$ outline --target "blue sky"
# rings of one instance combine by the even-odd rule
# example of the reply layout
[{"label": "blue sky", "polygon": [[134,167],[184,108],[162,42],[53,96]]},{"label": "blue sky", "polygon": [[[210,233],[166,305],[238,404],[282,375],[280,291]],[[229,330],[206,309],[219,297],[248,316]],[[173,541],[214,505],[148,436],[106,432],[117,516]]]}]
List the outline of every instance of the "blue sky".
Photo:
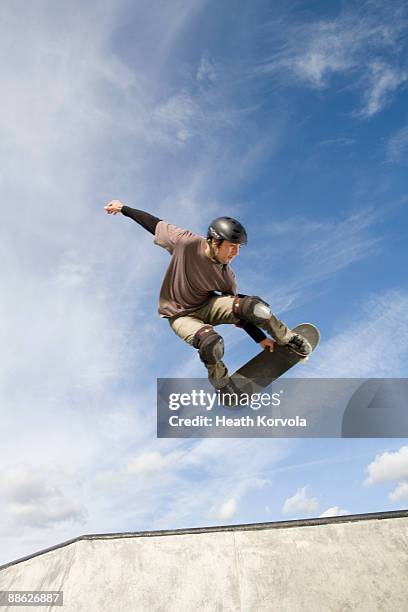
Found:
[{"label": "blue sky", "polygon": [[[262,295],[290,326],[309,319],[322,329],[322,345],[303,371],[305,376],[342,377],[405,377],[408,362],[407,205],[408,127],[408,14],[403,2],[222,2],[177,0],[147,3],[106,0],[97,3],[40,1],[32,5],[17,0],[4,2],[0,37],[2,85],[1,113],[2,277],[0,403],[2,429],[0,489],[2,508],[0,563],[81,534],[279,520],[320,515],[390,510],[406,507],[408,496],[408,448],[406,439],[340,440],[157,440],[155,430],[155,378],[204,375],[197,354],[179,340],[156,314],[158,290],[169,254],[153,245],[149,235],[127,218],[104,216],[103,205],[114,198],[202,234],[211,218],[224,214],[236,217],[248,228],[249,244],[234,262],[241,292]],[[226,359],[232,371],[258,349],[241,330],[225,328]]]}]

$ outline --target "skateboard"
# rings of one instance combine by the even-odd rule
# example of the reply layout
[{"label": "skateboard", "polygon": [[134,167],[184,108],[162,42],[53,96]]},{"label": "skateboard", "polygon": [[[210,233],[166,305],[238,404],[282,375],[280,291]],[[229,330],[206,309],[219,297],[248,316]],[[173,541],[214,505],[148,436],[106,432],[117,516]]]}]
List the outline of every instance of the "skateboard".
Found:
[{"label": "skateboard", "polygon": [[[231,377],[235,384],[239,387],[242,392],[250,394],[258,393],[267,387],[274,381],[298,363],[306,360],[286,346],[281,346],[275,343],[274,352],[264,350],[257,355],[236,371]],[[305,337],[312,346],[314,352],[320,340],[320,333],[316,326],[309,323],[304,323],[293,328],[293,331]]]}]

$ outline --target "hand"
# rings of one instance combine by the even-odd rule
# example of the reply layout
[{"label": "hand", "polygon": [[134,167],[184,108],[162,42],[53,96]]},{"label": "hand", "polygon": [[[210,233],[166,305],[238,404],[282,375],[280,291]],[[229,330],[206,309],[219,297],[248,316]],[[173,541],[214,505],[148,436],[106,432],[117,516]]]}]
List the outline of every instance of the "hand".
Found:
[{"label": "hand", "polygon": [[107,214],[111,214],[115,215],[120,212],[121,212],[123,205],[122,201],[116,200],[111,200],[104,208],[107,213]]},{"label": "hand", "polygon": [[273,352],[275,343],[271,338],[266,338],[259,343],[265,350],[270,350],[268,351]]}]

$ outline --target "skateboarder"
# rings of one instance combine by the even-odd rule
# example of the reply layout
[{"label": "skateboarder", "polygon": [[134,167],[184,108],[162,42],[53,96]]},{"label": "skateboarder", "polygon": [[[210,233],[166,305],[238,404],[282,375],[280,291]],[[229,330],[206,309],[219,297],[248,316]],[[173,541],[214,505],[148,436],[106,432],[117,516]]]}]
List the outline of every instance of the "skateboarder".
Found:
[{"label": "skateboarder", "polygon": [[[222,393],[239,393],[222,360],[225,343],[214,327],[221,324],[234,324],[242,328],[265,349],[273,351],[274,341],[281,345],[287,345],[302,357],[306,357],[313,349],[308,341],[300,335],[293,332],[273,314],[268,304],[259,297],[237,294],[236,277],[230,266],[231,261],[239,254],[241,246],[247,244],[247,235],[243,226],[236,220],[229,217],[219,217],[210,224],[206,238],[166,222],[146,212],[128,207],[118,200],[113,200],[104,207],[107,213],[115,215],[119,213],[134,220],[154,236],[154,243],[166,249],[171,255],[171,260],[163,280],[159,300],[159,313],[162,318],[167,318],[172,329],[178,336],[198,350],[199,355],[207,370],[210,383]],[[275,339],[267,337],[259,328],[263,329]]]}]

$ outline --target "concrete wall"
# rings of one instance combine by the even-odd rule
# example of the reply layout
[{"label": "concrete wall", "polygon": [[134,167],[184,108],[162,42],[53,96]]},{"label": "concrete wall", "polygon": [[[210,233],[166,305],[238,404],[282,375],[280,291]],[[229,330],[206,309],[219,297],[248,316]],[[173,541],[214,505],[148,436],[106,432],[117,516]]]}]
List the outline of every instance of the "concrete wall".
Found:
[{"label": "concrete wall", "polygon": [[[317,611],[408,611],[408,513],[386,513],[381,515],[369,515],[310,521],[300,521],[181,532],[138,534],[114,534],[110,536],[87,536],[29,559],[0,568],[0,590],[64,590],[64,607],[52,609],[67,612],[202,611]],[[35,607],[30,609],[46,610],[50,608]],[[17,610],[10,607],[1,610]]]}]

